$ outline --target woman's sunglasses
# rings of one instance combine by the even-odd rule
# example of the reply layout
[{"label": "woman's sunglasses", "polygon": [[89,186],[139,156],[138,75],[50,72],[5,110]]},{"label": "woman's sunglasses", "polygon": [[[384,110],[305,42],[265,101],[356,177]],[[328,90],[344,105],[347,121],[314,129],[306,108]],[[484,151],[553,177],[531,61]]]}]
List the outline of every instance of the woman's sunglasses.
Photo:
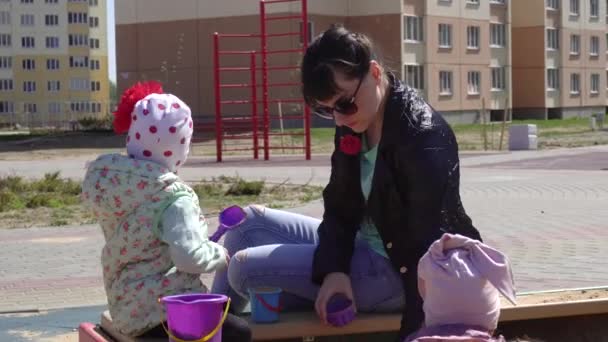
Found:
[{"label": "woman's sunglasses", "polygon": [[351,115],[355,114],[359,110],[355,102],[358,91],[362,83],[363,78],[361,78],[351,98],[347,99],[341,98],[337,100],[333,107],[326,106],[320,105],[316,105],[313,109],[314,113],[319,116],[326,119],[334,119],[333,113],[337,112],[343,115]]}]

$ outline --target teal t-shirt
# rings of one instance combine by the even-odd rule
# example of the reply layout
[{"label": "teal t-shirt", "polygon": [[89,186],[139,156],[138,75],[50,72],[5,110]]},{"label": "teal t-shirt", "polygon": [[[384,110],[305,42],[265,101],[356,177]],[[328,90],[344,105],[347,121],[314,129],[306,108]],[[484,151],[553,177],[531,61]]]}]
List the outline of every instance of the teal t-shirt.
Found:
[{"label": "teal t-shirt", "polygon": [[[363,135],[362,143],[363,147],[360,153],[361,185],[362,191],[366,201],[367,201],[371,190],[378,148],[378,144],[377,144],[371,148],[368,147],[365,135]],[[360,229],[358,233],[358,238],[365,240],[374,251],[383,256],[389,258],[384,248],[382,240],[375,225],[369,217],[365,216],[362,221]]]}]

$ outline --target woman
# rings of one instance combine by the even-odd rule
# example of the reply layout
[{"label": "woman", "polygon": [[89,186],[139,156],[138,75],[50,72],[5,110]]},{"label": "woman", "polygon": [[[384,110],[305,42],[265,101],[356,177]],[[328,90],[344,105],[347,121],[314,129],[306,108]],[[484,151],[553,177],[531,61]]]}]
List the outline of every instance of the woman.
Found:
[{"label": "woman", "polygon": [[410,88],[406,86],[375,59],[372,44],[367,37],[334,25],[311,43],[304,56],[301,69],[304,99],[318,115],[336,120],[335,149],[332,155],[330,180],[323,193],[325,211],[322,220],[256,206],[247,207],[248,218],[242,226],[227,235],[224,245],[233,257],[227,272],[216,275],[213,292],[230,293],[238,310],[246,304],[247,289],[258,286],[275,286],[284,289],[284,309],[300,309],[314,306],[320,318],[325,321],[325,307],[332,295],[341,293],[353,300],[360,312],[403,312],[400,336],[404,337],[418,328],[423,321],[422,301],[417,289],[417,263],[429,246],[445,232],[456,233],[481,240],[479,233],[473,226],[462,205],[459,193],[459,163],[456,139],[449,125]]}]

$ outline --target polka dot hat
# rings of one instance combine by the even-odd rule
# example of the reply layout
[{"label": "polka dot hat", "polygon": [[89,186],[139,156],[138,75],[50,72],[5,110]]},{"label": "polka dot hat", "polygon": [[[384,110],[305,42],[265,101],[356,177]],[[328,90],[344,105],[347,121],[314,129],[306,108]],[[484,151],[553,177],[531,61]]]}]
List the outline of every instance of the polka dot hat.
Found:
[{"label": "polka dot hat", "polygon": [[118,109],[115,113],[114,128],[116,132],[121,133],[127,132],[126,145],[129,156],[136,159],[150,160],[165,166],[173,172],[186,161],[193,132],[193,124],[190,108],[175,95],[162,93],[161,85],[153,81],[143,84],[139,83],[126,91],[121,100]]}]

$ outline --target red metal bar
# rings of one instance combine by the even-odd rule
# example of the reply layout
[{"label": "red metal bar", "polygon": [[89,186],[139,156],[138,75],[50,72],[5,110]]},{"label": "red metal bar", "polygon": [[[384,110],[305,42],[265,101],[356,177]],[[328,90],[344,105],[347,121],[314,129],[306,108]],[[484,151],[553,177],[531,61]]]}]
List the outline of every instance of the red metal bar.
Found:
[{"label": "red metal bar", "polygon": [[269,103],[301,103],[305,100],[301,99],[273,99],[269,100]]},{"label": "red metal bar", "polygon": [[218,52],[220,53],[218,54],[222,55],[238,55],[249,54],[252,52],[248,51],[244,51],[230,50],[226,50]]},{"label": "red metal bar", "polygon": [[218,33],[219,36],[223,38],[257,38],[261,36],[258,34],[220,34]]},{"label": "red metal bar", "polygon": [[[305,138],[305,159],[310,161],[311,157],[311,147],[310,124],[310,119],[311,115],[309,107],[305,105],[304,108],[304,116]],[[308,25],[307,4],[307,0],[301,0],[301,4],[302,8],[301,12],[302,18],[302,38],[303,36],[302,52],[305,53],[308,47]]]},{"label": "red metal bar", "polygon": [[304,146],[272,146],[274,147],[270,147],[270,149],[290,149],[294,150],[296,149],[300,150],[304,150],[307,148]]},{"label": "red metal bar", "polygon": [[267,54],[274,54],[291,53],[302,52],[302,49],[298,48],[299,49],[287,49],[273,50],[269,50],[268,49]]},{"label": "red metal bar", "polygon": [[220,88],[247,88],[251,86],[251,84],[245,83],[243,84],[220,84]]},{"label": "red metal bar", "polygon": [[[268,87],[267,42],[266,17],[265,0],[260,0],[260,25],[261,46],[262,68],[262,85],[263,117],[263,130],[264,152],[264,160],[269,160],[269,138],[268,134],[269,128],[269,117],[268,94]],[[273,0],[276,1],[287,1],[285,0]]]},{"label": "red metal bar", "polygon": [[221,110],[221,106],[220,81],[219,70],[220,72],[219,47],[219,35],[216,31],[214,34],[214,79],[215,101],[215,106],[216,116],[215,120],[216,140],[216,158],[217,162],[222,162],[222,129]]},{"label": "red metal bar", "polygon": [[242,104],[247,104],[251,103],[251,100],[225,100],[220,102],[222,104],[227,104],[225,105],[232,104],[237,104],[235,105]]},{"label": "red metal bar", "polygon": [[253,141],[254,159],[259,159],[258,152],[258,137],[257,106],[257,96],[256,73],[256,54],[254,50],[250,54],[250,58],[251,74],[250,78],[251,86],[251,92],[252,114],[252,125]]},{"label": "red metal bar", "polygon": [[[280,37],[295,36],[299,36],[300,34],[300,32],[287,32],[283,33],[279,33],[267,34],[264,36],[269,37]],[[264,21],[265,23],[265,20]]]},{"label": "red metal bar", "polygon": [[[253,136],[248,134],[249,135],[228,135],[224,136],[224,139],[227,140],[243,140],[251,138]],[[235,145],[237,144],[232,144]]]},{"label": "red metal bar", "polygon": [[224,68],[219,68],[221,72],[222,71],[249,71],[250,68],[248,67],[222,67]]},{"label": "red metal bar", "polygon": [[271,87],[281,87],[296,86],[300,86],[300,83],[294,82],[286,82],[284,83],[269,83],[268,86]]},{"label": "red metal bar", "polygon": [[278,3],[293,2],[301,1],[299,0],[263,0],[260,2],[268,4]]},{"label": "red metal bar", "polygon": [[263,70],[261,71],[268,70],[266,71],[281,70],[291,70],[298,69],[301,67],[299,66],[276,66],[268,67],[267,65],[266,69],[262,68],[258,68],[258,70]]},{"label": "red metal bar", "polygon": [[225,152],[235,152],[246,151],[250,151],[253,149],[251,148],[241,148],[237,149],[226,149]]},{"label": "red metal bar", "polygon": [[266,18],[267,21],[276,20],[285,20],[296,19],[300,19],[301,17],[301,15],[293,15],[291,16],[280,16],[270,17]]}]

